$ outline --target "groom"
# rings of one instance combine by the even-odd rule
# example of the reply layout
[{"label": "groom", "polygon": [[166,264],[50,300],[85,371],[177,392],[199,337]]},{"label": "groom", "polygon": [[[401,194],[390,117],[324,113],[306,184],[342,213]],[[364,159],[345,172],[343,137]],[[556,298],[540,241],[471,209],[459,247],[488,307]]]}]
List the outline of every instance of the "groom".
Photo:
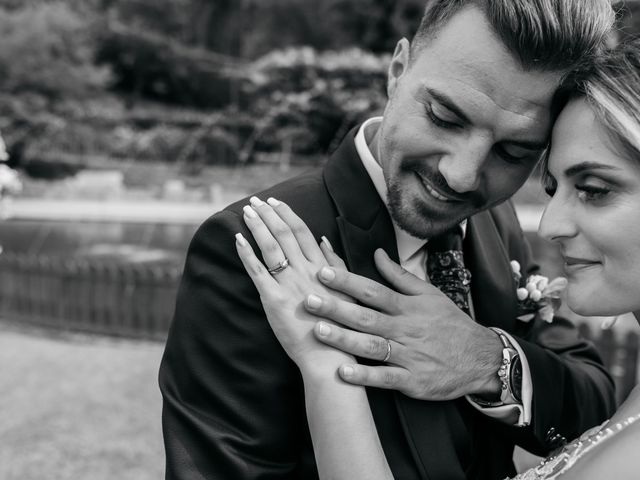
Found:
[{"label": "groom", "polygon": [[[349,134],[323,168],[258,193],[259,198],[274,197],[289,204],[317,236],[325,235],[353,273],[382,282],[373,262],[374,251],[381,247],[408,270],[425,278],[426,240],[461,224],[464,236],[464,260],[472,275],[470,315],[453,312],[445,328],[428,332],[433,352],[441,363],[425,391],[400,393],[391,389],[368,388],[369,401],[389,464],[396,479],[499,479],[514,473],[512,454],[516,443],[541,455],[607,417],[614,407],[612,385],[592,347],[578,338],[575,329],[559,318],[552,324],[516,321],[516,297],[508,261],[517,259],[526,271],[531,267],[529,251],[508,198],[522,185],[546,147],[555,111],[555,94],[564,75],[597,50],[610,25],[609,0],[565,0],[557,3],[528,0],[430,0],[415,39],[399,41],[388,71],[388,103],[383,117],[371,119]],[[242,219],[243,200],[208,219],[191,242],[172,326],[160,370],[160,385],[164,399],[163,420],[168,479],[317,479],[314,455],[306,420],[301,376],[269,328],[256,291],[234,251],[234,233],[241,232],[250,238]],[[502,381],[497,373],[507,351],[515,373],[518,356],[521,379]],[[424,328],[437,313],[424,306]]]}]

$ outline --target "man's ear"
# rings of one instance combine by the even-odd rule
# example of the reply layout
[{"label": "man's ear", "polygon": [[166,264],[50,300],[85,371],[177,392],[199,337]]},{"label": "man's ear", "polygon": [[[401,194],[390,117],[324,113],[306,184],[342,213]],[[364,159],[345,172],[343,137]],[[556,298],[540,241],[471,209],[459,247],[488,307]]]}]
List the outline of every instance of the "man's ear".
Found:
[{"label": "man's ear", "polygon": [[388,69],[387,90],[388,97],[391,98],[397,86],[399,79],[402,77],[409,67],[410,51],[410,43],[406,38],[402,38],[397,44]]}]

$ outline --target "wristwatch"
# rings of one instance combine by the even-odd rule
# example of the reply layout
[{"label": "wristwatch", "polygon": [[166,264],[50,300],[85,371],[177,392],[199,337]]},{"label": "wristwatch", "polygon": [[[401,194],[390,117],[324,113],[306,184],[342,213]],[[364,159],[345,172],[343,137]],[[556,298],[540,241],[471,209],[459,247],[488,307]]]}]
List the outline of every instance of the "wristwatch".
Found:
[{"label": "wristwatch", "polygon": [[508,405],[517,403],[521,403],[521,394],[522,372],[521,361],[518,352],[511,344],[508,338],[500,330],[490,327],[491,330],[498,335],[503,345],[502,354],[502,361],[497,373],[501,383],[501,391],[500,400],[503,405]]},{"label": "wristwatch", "polygon": [[489,327],[493,332],[497,334],[501,341],[503,346],[502,351],[502,359],[497,374],[501,384],[500,397],[499,401],[489,401],[476,395],[472,396],[473,401],[483,407],[494,407],[521,403],[522,375],[522,364],[518,351],[514,348],[506,335],[496,328]]}]

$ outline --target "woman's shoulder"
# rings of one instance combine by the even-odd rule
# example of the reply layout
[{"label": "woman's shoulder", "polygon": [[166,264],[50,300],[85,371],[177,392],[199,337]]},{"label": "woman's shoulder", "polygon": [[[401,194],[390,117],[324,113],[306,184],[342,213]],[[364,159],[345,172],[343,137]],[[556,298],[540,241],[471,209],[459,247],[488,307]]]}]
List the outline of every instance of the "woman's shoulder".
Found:
[{"label": "woman's shoulder", "polygon": [[640,414],[640,384],[633,389],[626,399],[622,404],[617,410],[611,419],[611,422],[616,422],[621,421],[627,418]]},{"label": "woman's shoulder", "polygon": [[605,478],[614,478],[618,480],[637,479],[640,468],[640,425],[640,416],[637,412],[633,417],[612,419],[600,432],[602,440],[595,439],[596,445],[573,465],[561,478],[565,480],[597,480]]},{"label": "woman's shoulder", "polygon": [[636,387],[612,418],[601,427],[590,430],[555,454],[549,457],[540,465],[515,478],[519,480],[553,480],[557,478],[564,480],[600,480],[604,478],[613,478],[617,480],[637,479],[640,468],[640,401],[640,387]]}]

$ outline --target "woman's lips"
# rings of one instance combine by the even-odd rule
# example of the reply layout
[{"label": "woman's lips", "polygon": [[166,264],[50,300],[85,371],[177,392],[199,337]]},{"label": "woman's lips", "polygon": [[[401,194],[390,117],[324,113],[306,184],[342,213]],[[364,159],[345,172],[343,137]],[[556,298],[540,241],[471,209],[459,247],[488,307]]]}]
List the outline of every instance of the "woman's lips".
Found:
[{"label": "woman's lips", "polygon": [[584,258],[569,256],[564,256],[564,267],[567,272],[572,272],[586,268],[595,266],[601,263],[600,262]]}]

